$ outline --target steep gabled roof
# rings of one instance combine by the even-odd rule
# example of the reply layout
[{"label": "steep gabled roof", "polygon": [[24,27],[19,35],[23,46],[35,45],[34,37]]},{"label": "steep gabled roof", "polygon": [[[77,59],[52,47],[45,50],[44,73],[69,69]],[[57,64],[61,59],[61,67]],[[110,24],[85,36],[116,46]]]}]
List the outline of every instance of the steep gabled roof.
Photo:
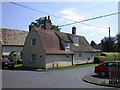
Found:
[{"label": "steep gabled roof", "polygon": [[[33,27],[37,32],[40,37],[40,40],[44,49],[47,54],[72,54],[77,51],[80,52],[95,52],[95,51],[89,44],[85,38],[86,37],[70,34],[69,34],[61,32],[49,30],[45,30],[40,28],[37,28]],[[71,46],[69,51],[62,50],[60,47],[61,47],[61,41],[62,39],[65,43],[66,42],[70,43]],[[76,46],[74,45],[72,40],[74,39],[71,39],[75,37],[78,37],[79,41],[79,46]]]},{"label": "steep gabled roof", "polygon": [[[40,30],[36,30],[40,37],[40,40],[44,49],[47,54],[71,54],[75,53],[71,50],[67,51],[63,50],[60,49],[60,41],[57,35],[56,36],[56,31],[48,30],[42,30],[38,29]],[[65,37],[63,38],[68,38],[67,35],[63,35],[64,34],[66,33],[62,33],[62,35]]]},{"label": "steep gabled roof", "polygon": [[4,45],[10,45],[15,46],[13,45],[18,46],[23,46],[27,35],[28,33],[28,31],[24,31],[20,30],[10,29],[0,28],[0,40],[3,46]]},{"label": "steep gabled roof", "polygon": [[95,50],[90,46],[88,42],[85,38],[84,36],[80,36],[72,34],[68,34],[69,37],[72,41],[73,43],[73,38],[77,37],[79,42],[77,43],[80,45],[76,46],[73,44],[71,44],[73,49],[76,51],[74,52],[95,52]]}]

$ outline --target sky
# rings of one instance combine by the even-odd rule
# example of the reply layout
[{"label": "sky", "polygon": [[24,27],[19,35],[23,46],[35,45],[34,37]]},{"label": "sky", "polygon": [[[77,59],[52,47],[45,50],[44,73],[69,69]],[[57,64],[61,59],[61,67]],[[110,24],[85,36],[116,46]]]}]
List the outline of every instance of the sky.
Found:
[{"label": "sky", "polygon": [[[41,17],[44,17],[50,15],[52,23],[52,24],[60,26],[61,25],[63,25],[71,23],[78,21],[82,21],[83,20],[92,18],[113,13],[118,12],[118,1],[111,0],[106,2],[102,1],[103,2],[88,1],[88,0],[84,2],[84,1],[69,2],[65,2],[62,0],[59,2],[51,2],[45,1],[47,2],[39,1],[33,1],[29,2],[27,1],[22,2],[19,0],[20,1],[15,3],[30,7],[37,10],[42,11],[42,12],[38,12],[27,8],[21,7],[19,6],[8,2],[9,0],[7,2],[5,1],[3,0],[0,4],[2,11],[0,8],[2,15],[1,13],[2,28],[14,29],[23,30],[29,31],[29,27],[30,23]],[[61,27],[61,32],[70,33],[72,32],[72,27],[74,26],[76,27],[77,35],[83,36],[87,39],[89,43],[93,40],[98,44],[104,37],[108,37],[109,33],[108,34],[109,30],[108,27],[112,28],[111,29],[111,36],[116,36],[116,35],[118,32],[118,15],[112,15],[114,16],[105,17],[94,20],[84,22],[84,24],[78,23],[66,26]],[[61,18],[51,16],[51,14],[55,15],[56,16],[63,17]],[[47,12],[45,13],[41,13],[43,12]],[[66,19],[62,19],[62,18],[66,18]],[[65,20],[68,19],[70,19],[70,20]]]}]

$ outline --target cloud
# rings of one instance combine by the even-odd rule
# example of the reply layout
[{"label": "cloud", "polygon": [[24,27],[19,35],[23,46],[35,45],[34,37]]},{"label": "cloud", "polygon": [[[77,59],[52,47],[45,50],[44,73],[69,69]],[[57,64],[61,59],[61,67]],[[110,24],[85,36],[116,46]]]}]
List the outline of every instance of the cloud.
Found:
[{"label": "cloud", "polygon": [[[90,32],[90,35],[93,36],[101,35],[104,36],[108,35],[109,31],[108,27],[110,26],[106,25],[104,26],[98,25],[94,26],[85,26],[80,28],[80,29],[85,31]],[[114,31],[112,30],[111,29],[112,35],[114,35]]]},{"label": "cloud", "polygon": [[[62,17],[68,19],[75,21],[80,21],[85,19],[85,17],[80,15],[76,13],[76,8],[70,8],[62,10],[59,12],[59,13],[65,16]],[[60,19],[63,20],[65,19]]]}]

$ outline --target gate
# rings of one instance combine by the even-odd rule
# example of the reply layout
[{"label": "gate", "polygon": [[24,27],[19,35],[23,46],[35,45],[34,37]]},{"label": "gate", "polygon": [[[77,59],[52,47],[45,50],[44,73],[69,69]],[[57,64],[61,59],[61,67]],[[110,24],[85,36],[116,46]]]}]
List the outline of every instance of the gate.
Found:
[{"label": "gate", "polygon": [[109,67],[109,84],[113,86],[117,86],[120,87],[120,67],[116,66],[112,66],[114,67]]}]

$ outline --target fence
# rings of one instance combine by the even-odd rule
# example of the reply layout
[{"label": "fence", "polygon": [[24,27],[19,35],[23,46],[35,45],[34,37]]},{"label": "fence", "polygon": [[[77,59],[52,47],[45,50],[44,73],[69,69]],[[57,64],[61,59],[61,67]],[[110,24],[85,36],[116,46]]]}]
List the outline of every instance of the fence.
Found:
[{"label": "fence", "polygon": [[109,67],[109,84],[113,86],[117,86],[120,87],[120,67],[116,66],[112,67]]}]

